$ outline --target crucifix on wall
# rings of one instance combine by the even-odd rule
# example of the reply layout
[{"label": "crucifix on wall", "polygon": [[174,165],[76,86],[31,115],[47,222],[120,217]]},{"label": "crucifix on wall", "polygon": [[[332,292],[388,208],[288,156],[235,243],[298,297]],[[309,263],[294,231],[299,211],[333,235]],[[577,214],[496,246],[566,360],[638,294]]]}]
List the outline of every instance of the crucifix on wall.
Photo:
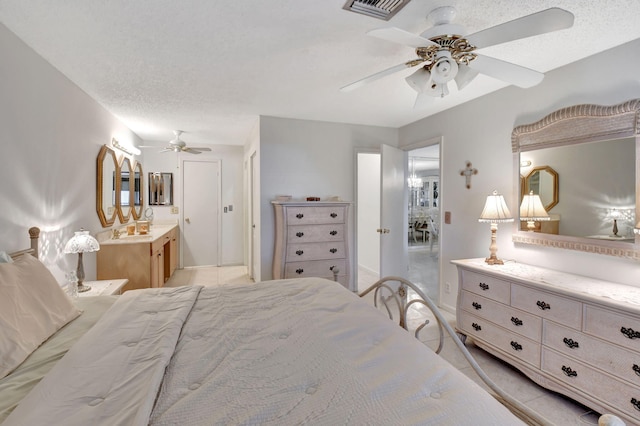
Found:
[{"label": "crucifix on wall", "polygon": [[466,162],[466,167],[465,169],[460,171],[460,175],[465,177],[466,184],[466,188],[469,189],[471,186],[471,179],[472,175],[478,174],[478,170],[474,168],[472,168],[472,163],[469,161]]}]

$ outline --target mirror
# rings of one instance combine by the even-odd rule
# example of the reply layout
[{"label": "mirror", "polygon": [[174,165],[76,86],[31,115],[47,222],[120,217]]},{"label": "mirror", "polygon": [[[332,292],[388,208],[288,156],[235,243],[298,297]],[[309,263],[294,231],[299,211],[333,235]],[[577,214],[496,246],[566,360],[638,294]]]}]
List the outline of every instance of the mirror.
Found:
[{"label": "mirror", "polygon": [[156,172],[151,172],[148,174],[149,186],[149,198],[148,205],[172,205],[172,196],[173,192],[172,181],[172,173]]},{"label": "mirror", "polygon": [[115,197],[118,214],[121,223],[127,223],[131,215],[132,205],[131,201],[133,196],[131,193],[133,180],[132,177],[132,170],[129,158],[124,157],[122,163],[117,172],[117,176]]},{"label": "mirror", "polygon": [[116,212],[115,198],[113,196],[115,193],[115,174],[117,167],[117,160],[115,152],[105,144],[101,148],[97,157],[96,195],[96,208],[99,219],[103,227],[109,227],[115,222]]},{"label": "mirror", "polygon": [[[513,241],[517,243],[533,244],[640,259],[640,242],[634,233],[638,205],[638,173],[640,137],[636,133],[640,108],[640,98],[613,106],[579,105],[558,110],[535,123],[516,127],[512,133],[512,146],[519,180],[516,184],[516,199],[520,199],[526,190],[539,188],[542,201],[552,219],[557,221],[558,236],[537,232],[515,231]],[[556,183],[557,187],[555,191],[549,189]]]},{"label": "mirror", "polygon": [[132,215],[134,220],[138,220],[142,217],[143,203],[143,177],[142,166],[140,162],[136,162],[134,167],[133,184],[133,189],[131,192],[132,200],[131,198],[132,211]]}]

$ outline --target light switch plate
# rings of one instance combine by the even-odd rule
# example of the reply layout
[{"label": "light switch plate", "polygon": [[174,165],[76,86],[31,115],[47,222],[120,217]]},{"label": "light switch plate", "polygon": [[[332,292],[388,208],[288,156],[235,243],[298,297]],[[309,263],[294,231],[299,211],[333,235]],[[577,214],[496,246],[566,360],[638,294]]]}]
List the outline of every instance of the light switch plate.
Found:
[{"label": "light switch plate", "polygon": [[450,211],[446,211],[445,213],[444,222],[446,224],[451,224],[451,213]]},{"label": "light switch plate", "polygon": [[170,213],[173,214],[178,214],[179,212],[179,208],[176,206],[172,206],[170,210]]}]

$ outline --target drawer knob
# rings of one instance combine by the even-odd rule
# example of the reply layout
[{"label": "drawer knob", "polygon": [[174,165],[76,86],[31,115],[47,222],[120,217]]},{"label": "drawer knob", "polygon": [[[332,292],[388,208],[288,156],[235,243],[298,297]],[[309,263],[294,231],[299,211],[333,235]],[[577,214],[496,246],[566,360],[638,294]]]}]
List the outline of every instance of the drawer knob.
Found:
[{"label": "drawer knob", "polygon": [[329,251],[334,254],[338,251],[337,250],[336,248],[331,248]]},{"label": "drawer knob", "polygon": [[474,302],[472,303],[472,307],[473,307],[477,310],[483,309],[482,308],[481,304],[477,303],[478,302]]},{"label": "drawer knob", "polygon": [[296,218],[301,219],[305,216],[301,213],[297,213],[299,214],[296,214]]},{"label": "drawer knob", "polygon": [[333,218],[336,218],[337,217],[337,213],[333,212],[329,215]]},{"label": "drawer knob", "polygon": [[301,255],[305,252],[302,250],[298,250],[297,249],[296,254],[300,256]]},{"label": "drawer knob", "polygon": [[548,310],[551,308],[550,305],[543,301],[537,301],[537,306],[542,310]]},{"label": "drawer knob", "polygon": [[638,364],[633,364],[633,370],[636,374],[636,375],[640,376],[640,366],[636,365]]},{"label": "drawer knob", "polygon": [[297,269],[296,268],[296,273],[300,275],[300,274],[304,273],[304,270],[301,268]]},{"label": "drawer knob", "polygon": [[562,366],[562,370],[566,376],[571,377],[577,377],[577,372],[566,366]]},{"label": "drawer knob", "polygon": [[489,285],[485,283],[479,283],[479,287],[484,291],[489,290]]},{"label": "drawer knob", "polygon": [[296,235],[298,237],[303,237],[304,235],[304,233],[302,232],[297,232]]},{"label": "drawer knob", "polygon": [[472,322],[472,326],[476,331],[480,331],[482,329],[481,326],[474,322],[473,324]]},{"label": "drawer knob", "polygon": [[524,322],[516,317],[511,317],[511,322],[516,326],[522,326]]},{"label": "drawer knob", "polygon": [[630,339],[640,338],[640,332],[634,331],[633,329],[629,328],[627,328],[623,326],[620,331],[626,337]]},{"label": "drawer knob", "polygon": [[635,398],[632,398],[630,402],[634,407],[636,410],[640,411],[640,401]]},{"label": "drawer knob", "polygon": [[336,230],[332,230],[331,232],[330,230],[330,235],[334,236],[337,235],[338,232]]},{"label": "drawer knob", "polygon": [[514,341],[511,341],[510,343],[513,349],[517,351],[520,351],[524,348],[520,344]]},{"label": "drawer knob", "polygon": [[568,348],[574,349],[579,348],[579,343],[569,338],[564,338],[563,341]]}]

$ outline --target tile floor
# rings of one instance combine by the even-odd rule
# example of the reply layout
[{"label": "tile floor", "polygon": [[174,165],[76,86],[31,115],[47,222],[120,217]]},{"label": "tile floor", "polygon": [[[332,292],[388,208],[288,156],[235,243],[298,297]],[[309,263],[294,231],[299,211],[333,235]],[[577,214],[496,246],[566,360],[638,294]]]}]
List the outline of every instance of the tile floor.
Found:
[{"label": "tile floor", "polygon": [[[588,408],[570,399],[540,387],[514,368],[471,344],[467,342],[467,347],[483,370],[504,390],[537,412],[544,413],[545,417],[555,424],[564,426],[575,425],[597,425],[598,415]],[[165,285],[172,287],[197,283],[208,286],[216,286],[231,283],[252,283],[248,276],[246,266],[232,266],[230,267],[206,267],[177,270],[174,275]],[[425,308],[412,315],[408,322],[410,327],[422,322],[426,319],[430,319],[430,323],[420,332],[420,340],[435,350],[439,342],[436,322],[432,315]],[[458,351],[450,337],[446,337],[441,356],[465,374],[486,388],[467,362],[463,355]],[[455,318],[451,313],[443,312],[444,316],[452,326],[455,322]]]}]

